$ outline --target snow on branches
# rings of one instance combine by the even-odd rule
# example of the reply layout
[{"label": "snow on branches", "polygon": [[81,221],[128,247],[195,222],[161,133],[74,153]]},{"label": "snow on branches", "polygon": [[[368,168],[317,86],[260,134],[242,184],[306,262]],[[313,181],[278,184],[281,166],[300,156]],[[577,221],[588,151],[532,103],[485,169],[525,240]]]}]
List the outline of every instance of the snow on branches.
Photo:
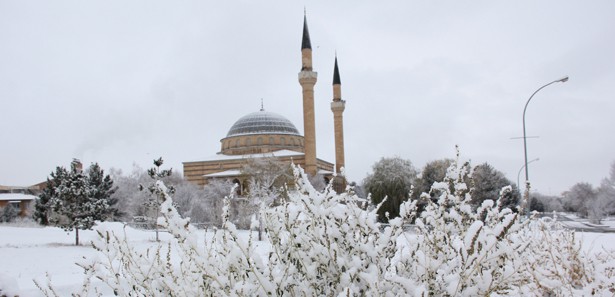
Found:
[{"label": "snow on branches", "polygon": [[[78,295],[84,295],[93,290],[89,280],[100,279],[120,296],[413,296],[522,296],[612,294],[615,290],[612,280],[615,275],[615,254],[611,251],[589,256],[582,253],[573,231],[563,229],[555,220],[526,218],[487,199],[476,209],[470,204],[471,198],[464,181],[469,171],[467,164],[460,165],[456,160],[449,169],[446,179],[431,188],[438,201],[430,201],[423,212],[416,218],[416,202],[405,202],[400,209],[400,215],[385,225],[377,222],[377,209],[365,211],[362,199],[350,193],[337,194],[330,187],[321,192],[313,188],[301,168],[294,167],[295,183],[277,207],[260,209],[267,235],[268,253],[258,253],[252,235],[246,240],[228,219],[229,197],[223,209],[223,225],[203,242],[199,242],[196,230],[187,219],[180,217],[163,182],[155,183],[156,190],[163,195],[160,222],[174,238],[145,251],[139,251],[129,244],[124,235],[98,229],[100,238],[92,244],[101,253],[100,257],[80,262],[86,273],[83,289]],[[405,229],[414,218],[414,232]],[[499,196],[504,196],[511,188],[504,188]],[[53,296],[53,290],[46,290],[46,295]]]}]

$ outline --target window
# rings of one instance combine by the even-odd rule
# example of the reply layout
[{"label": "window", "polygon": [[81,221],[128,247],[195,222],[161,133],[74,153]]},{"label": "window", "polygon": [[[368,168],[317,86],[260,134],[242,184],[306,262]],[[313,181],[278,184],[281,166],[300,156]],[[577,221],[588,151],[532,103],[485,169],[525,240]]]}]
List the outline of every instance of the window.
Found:
[{"label": "window", "polygon": [[236,184],[236,194],[237,196],[241,196],[241,186],[240,182],[236,177],[232,182],[235,186]]},{"label": "window", "polygon": [[262,137],[258,137],[257,140],[257,145],[259,145],[259,146],[263,144],[263,138]]},{"label": "window", "polygon": [[10,201],[8,206],[12,207],[17,210],[20,210],[20,202],[18,201]]},{"label": "window", "polygon": [[280,139],[280,143],[283,147],[284,146],[286,145],[286,141],[284,137],[281,137]]},{"label": "window", "polygon": [[250,146],[251,144],[251,138],[246,138],[245,143],[246,146]]},{"label": "window", "polygon": [[269,137],[269,144],[271,145],[275,144],[274,138],[273,137]]}]

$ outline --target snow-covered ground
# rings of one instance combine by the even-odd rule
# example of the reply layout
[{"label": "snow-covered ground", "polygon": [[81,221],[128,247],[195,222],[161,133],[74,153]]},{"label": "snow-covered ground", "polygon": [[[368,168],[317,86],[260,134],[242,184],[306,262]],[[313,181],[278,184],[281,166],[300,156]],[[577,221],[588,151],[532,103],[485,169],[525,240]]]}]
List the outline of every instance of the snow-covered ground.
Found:
[{"label": "snow-covered ground", "polygon": [[[74,246],[74,232],[68,233],[58,228],[50,227],[45,228],[31,227],[13,227],[0,225],[0,288],[4,289],[6,293],[17,293],[21,296],[43,296],[34,283],[34,278],[42,284],[46,284],[46,273],[50,275],[55,288],[61,296],[68,296],[70,292],[75,291],[80,287],[84,277],[83,270],[74,264],[84,257],[93,257],[97,252],[87,243],[98,235],[93,231],[79,231],[83,246]],[[601,233],[577,232],[577,237],[582,243],[584,250],[590,253],[599,251],[603,249],[615,249],[615,233]],[[130,241],[135,248],[144,250],[155,245],[155,233],[151,231],[138,230],[126,227],[126,233]],[[102,228],[114,230],[122,233],[123,224],[117,223],[102,223]],[[256,251],[264,256],[270,250],[266,243],[257,244]],[[163,232],[159,234],[163,242],[171,240],[169,234]],[[204,243],[206,236],[211,234],[204,231],[199,231],[200,241]],[[241,234],[248,238],[248,232],[246,231]]]},{"label": "snow-covered ground", "polygon": [[[12,227],[0,225],[0,289],[4,289],[6,293],[19,293],[19,296],[43,296],[32,280],[36,279],[42,285],[46,284],[46,273],[50,275],[54,288],[58,290],[59,296],[70,296],[71,292],[77,291],[83,281],[83,269],[74,264],[84,257],[90,258],[97,253],[88,243],[97,236],[95,231],[79,231],[82,246],[75,246],[75,232],[68,233],[59,228],[51,227]],[[98,227],[108,230],[112,230],[120,234],[126,229],[126,235],[132,245],[137,249],[145,250],[156,245],[156,236],[154,231],[139,230],[127,227],[120,223],[103,223]],[[257,243],[256,251],[264,255],[269,249],[267,245]],[[171,240],[171,236],[165,232],[159,232],[161,242],[167,242]],[[200,241],[204,244],[206,235],[212,235],[203,231],[199,231]],[[249,234],[246,230],[242,235],[248,238]],[[257,236],[256,231],[252,235]]]}]

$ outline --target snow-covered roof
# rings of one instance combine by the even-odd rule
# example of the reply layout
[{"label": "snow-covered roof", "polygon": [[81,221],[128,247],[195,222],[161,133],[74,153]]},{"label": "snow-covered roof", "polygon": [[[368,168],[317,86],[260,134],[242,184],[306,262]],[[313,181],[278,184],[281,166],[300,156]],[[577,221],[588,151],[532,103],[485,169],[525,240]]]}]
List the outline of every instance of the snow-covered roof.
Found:
[{"label": "snow-covered roof", "polygon": [[227,170],[225,171],[209,174],[203,176],[213,178],[216,177],[231,177],[238,176],[242,173],[238,170]]},{"label": "snow-covered roof", "polygon": [[[192,161],[190,162],[212,161],[233,160],[252,159],[257,158],[276,157],[299,156],[303,156],[304,153],[288,150],[281,150],[272,152],[256,154],[234,155],[216,154],[218,155],[211,156],[198,161]],[[185,163],[190,163],[189,161]]]},{"label": "snow-covered roof", "polygon": [[38,197],[33,195],[18,193],[3,193],[1,194],[0,195],[0,201],[15,201],[34,200],[38,198]]}]

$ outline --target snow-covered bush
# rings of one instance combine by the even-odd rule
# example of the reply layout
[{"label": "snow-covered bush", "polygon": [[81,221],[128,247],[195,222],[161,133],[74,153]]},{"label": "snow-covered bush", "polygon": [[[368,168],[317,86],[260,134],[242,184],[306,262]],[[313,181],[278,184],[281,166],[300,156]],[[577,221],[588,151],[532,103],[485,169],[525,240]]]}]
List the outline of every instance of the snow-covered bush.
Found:
[{"label": "snow-covered bush", "polygon": [[[199,243],[196,230],[188,220],[179,216],[163,183],[159,180],[155,186],[165,196],[161,205],[161,224],[174,236],[174,240],[158,244],[144,252],[139,252],[129,245],[124,235],[98,229],[100,237],[92,245],[101,252],[100,256],[80,263],[86,274],[82,291],[75,294],[83,296],[93,293],[91,279],[101,279],[119,296],[480,296],[603,295],[615,292],[612,280],[615,275],[615,257],[612,251],[589,256],[582,253],[572,231],[562,229],[555,221],[522,218],[488,199],[475,211],[469,203],[471,198],[463,181],[468,173],[468,166],[453,162],[444,181],[433,184],[432,192],[437,192],[438,202],[430,202],[416,220],[415,233],[404,231],[404,227],[416,214],[416,205],[411,202],[402,204],[399,217],[391,220],[386,227],[377,222],[377,210],[365,211],[358,204],[363,201],[350,193],[337,194],[328,187],[323,193],[314,189],[301,169],[294,167],[295,185],[278,207],[260,209],[271,251],[263,258],[256,252],[254,238],[242,239],[234,224],[229,222],[228,197],[223,212],[223,224],[206,243]],[[53,296],[54,291],[49,286],[42,289],[46,295]],[[501,195],[512,189],[504,188]]]},{"label": "snow-covered bush", "polygon": [[5,206],[0,208],[0,222],[3,223],[13,222],[18,216],[19,212],[18,208],[10,204],[8,204]]}]

